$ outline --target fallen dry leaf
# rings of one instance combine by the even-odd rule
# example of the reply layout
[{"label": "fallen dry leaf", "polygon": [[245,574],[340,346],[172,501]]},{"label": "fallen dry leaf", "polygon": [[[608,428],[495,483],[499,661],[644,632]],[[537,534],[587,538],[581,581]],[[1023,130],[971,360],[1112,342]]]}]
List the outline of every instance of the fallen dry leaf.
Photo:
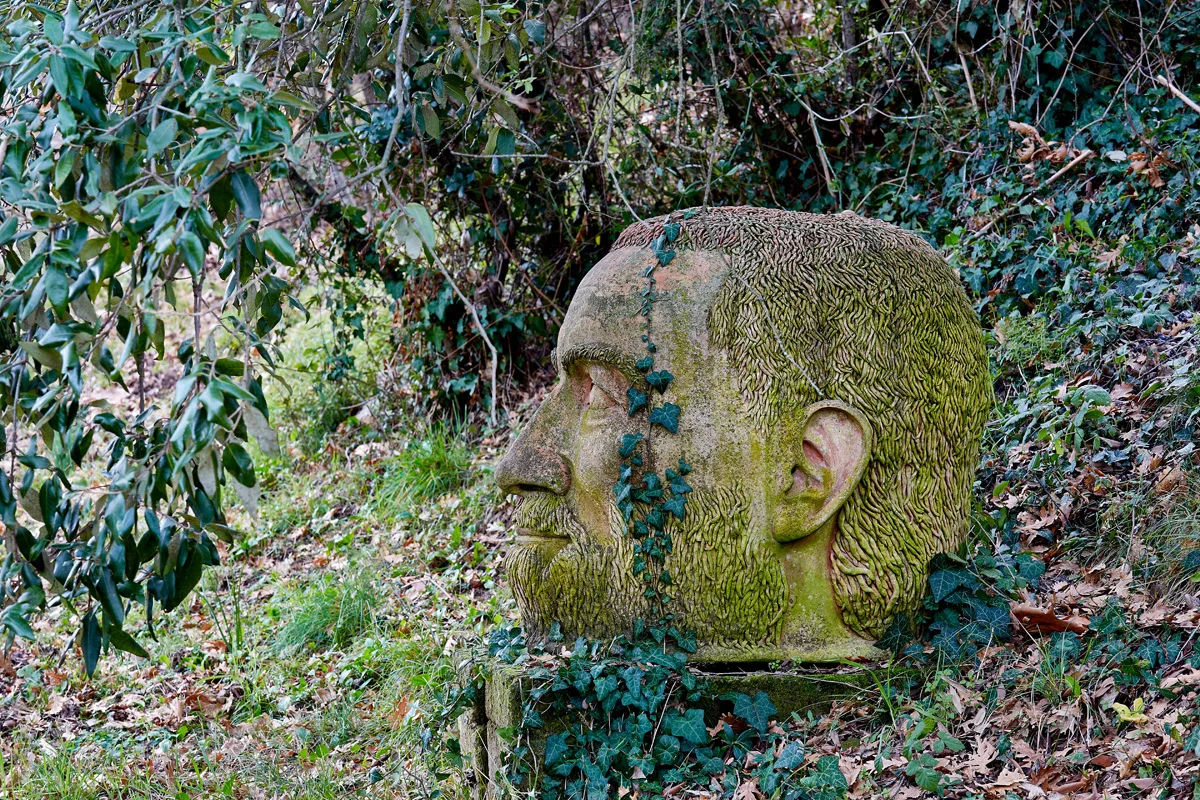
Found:
[{"label": "fallen dry leaf", "polygon": [[1086,616],[1076,615],[1065,617],[1058,617],[1052,609],[1014,603],[1010,610],[1013,619],[1016,624],[1027,631],[1042,634],[1049,632],[1062,632],[1067,631],[1082,635],[1087,630],[1090,621]]}]

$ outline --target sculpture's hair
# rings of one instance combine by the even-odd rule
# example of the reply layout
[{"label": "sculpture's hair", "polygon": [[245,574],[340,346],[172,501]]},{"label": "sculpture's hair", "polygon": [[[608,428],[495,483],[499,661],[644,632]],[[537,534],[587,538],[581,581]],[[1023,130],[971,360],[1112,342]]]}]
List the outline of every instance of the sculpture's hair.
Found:
[{"label": "sculpture's hair", "polygon": [[725,350],[739,379],[748,417],[765,433],[782,415],[796,415],[816,400],[837,399],[860,409],[874,429],[874,449],[861,481],[841,511],[833,552],[833,585],[844,621],[859,634],[879,636],[897,612],[912,612],[923,596],[929,560],[937,553],[955,549],[965,535],[982,432],[992,401],[986,352],[979,321],[955,272],[924,240],[897,227],[846,212],[833,216],[744,207],[672,214],[631,225],[620,236],[615,246],[652,246],[669,221],[682,225],[672,249],[720,251],[728,256],[731,267],[709,312],[708,327],[714,343]]}]

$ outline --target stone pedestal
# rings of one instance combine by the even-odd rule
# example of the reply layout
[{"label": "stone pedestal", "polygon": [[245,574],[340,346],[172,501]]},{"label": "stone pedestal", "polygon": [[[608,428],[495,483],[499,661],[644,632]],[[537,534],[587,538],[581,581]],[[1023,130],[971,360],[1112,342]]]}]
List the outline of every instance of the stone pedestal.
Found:
[{"label": "stone pedestal", "polygon": [[[742,693],[752,696],[761,691],[767,694],[777,709],[776,719],[787,720],[793,715],[824,714],[838,701],[878,694],[878,684],[897,679],[896,670],[865,667],[857,670],[827,671],[800,668],[790,672],[756,671],[696,672],[711,682],[710,696],[701,702],[708,726],[714,725],[721,714],[732,710],[732,703],[721,699],[722,695]],[[514,734],[521,721],[525,695],[530,684],[521,669],[506,665],[494,665],[484,691],[474,707],[463,714],[458,720],[462,752],[472,760],[472,800],[487,800],[502,796],[501,788],[504,782],[503,761],[514,745]],[[551,730],[542,734],[542,738],[553,730],[554,720],[544,720]],[[537,752],[543,742],[533,741],[530,747]]]},{"label": "stone pedestal", "polygon": [[528,682],[520,668],[494,663],[491,668],[491,676],[485,683],[484,690],[473,707],[460,716],[458,721],[461,751],[471,759],[471,794],[473,800],[500,797],[499,787],[504,780],[503,757],[513,750],[515,732],[521,723],[524,700],[524,693],[528,688]]}]

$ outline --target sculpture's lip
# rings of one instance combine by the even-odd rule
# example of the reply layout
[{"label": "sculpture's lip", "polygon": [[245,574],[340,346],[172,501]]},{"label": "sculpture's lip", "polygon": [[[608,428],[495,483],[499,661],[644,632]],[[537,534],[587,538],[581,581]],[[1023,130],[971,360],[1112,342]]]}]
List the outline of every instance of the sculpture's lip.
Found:
[{"label": "sculpture's lip", "polygon": [[516,528],[516,541],[519,543],[539,543],[549,541],[570,541],[567,535],[550,531],[538,530],[522,527]]}]

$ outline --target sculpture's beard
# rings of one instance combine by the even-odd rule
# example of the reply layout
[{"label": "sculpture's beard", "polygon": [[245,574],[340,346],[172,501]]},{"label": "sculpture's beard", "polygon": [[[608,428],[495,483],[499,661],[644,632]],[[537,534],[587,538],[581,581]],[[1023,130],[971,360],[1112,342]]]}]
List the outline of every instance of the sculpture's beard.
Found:
[{"label": "sculpture's beard", "polygon": [[[633,542],[614,503],[607,507],[608,535],[589,534],[565,499],[541,494],[525,498],[517,511],[517,527],[568,538],[520,541],[509,549],[507,569],[526,631],[535,639],[544,639],[556,620],[568,640],[580,635],[601,639],[632,631],[635,620],[653,621],[657,611],[645,597],[645,584],[633,572]],[[665,565],[674,584],[667,589],[674,599],[667,606],[680,630],[694,631],[701,645],[716,645],[723,649],[745,649],[778,642],[787,598],[786,582],[774,551],[749,533],[749,502],[737,490],[719,489],[690,494],[684,522],[670,524],[673,550]]]}]

